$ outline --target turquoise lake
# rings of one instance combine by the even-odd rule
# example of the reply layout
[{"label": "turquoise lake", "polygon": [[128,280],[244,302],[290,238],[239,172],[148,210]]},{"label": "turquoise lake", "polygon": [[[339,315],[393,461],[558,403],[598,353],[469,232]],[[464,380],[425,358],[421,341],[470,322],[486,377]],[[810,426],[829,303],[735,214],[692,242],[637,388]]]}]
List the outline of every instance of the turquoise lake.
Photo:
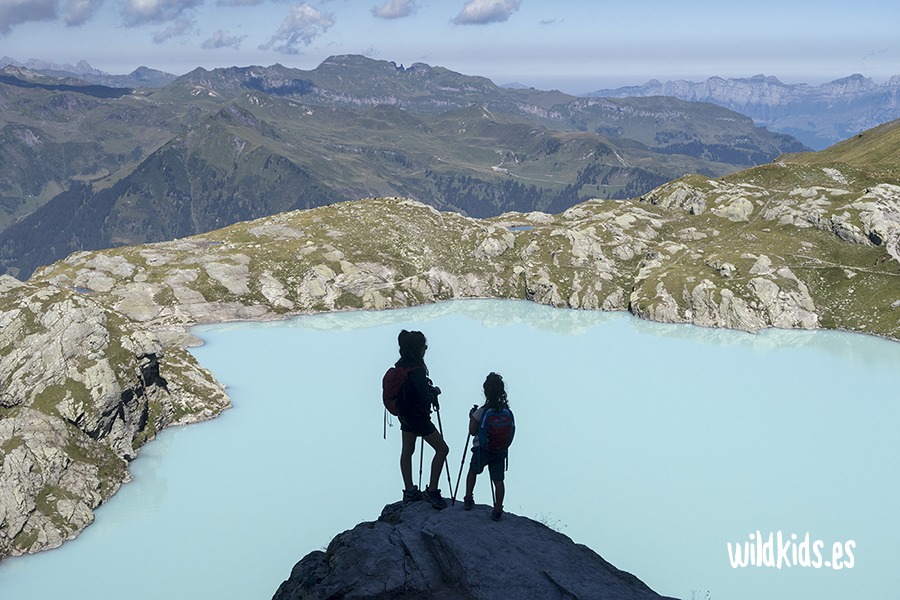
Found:
[{"label": "turquoise lake", "polygon": [[[638,577],[660,594],[699,600],[895,599],[900,591],[900,521],[895,513],[900,495],[900,405],[897,390],[900,343],[839,332],[767,331],[756,334],[650,323],[625,314],[562,310],[516,301],[471,300],[394,311],[323,314],[274,323],[240,323],[195,329],[206,344],[193,352],[227,387],[235,406],[213,421],[164,431],[131,465],[133,480],[96,513],[96,523],[61,549],[0,562],[0,600],[91,599],[269,599],[299,559],[357,523],[376,519],[384,505],[400,499],[399,428],[395,423],[383,440],[380,377],[396,358],[399,329],[421,329],[428,338],[427,362],[434,382],[442,388],[441,415],[455,484],[465,440],[468,408],[481,401],[481,382],[490,370],[503,374],[518,425],[507,474],[507,511],[543,521]],[[747,549],[756,533],[795,541],[780,557],[795,565],[732,567],[727,544]],[[820,567],[798,565],[813,545],[821,552]],[[476,502],[490,504],[490,490],[484,475],[476,488]],[[449,497],[446,474],[440,487]]]}]

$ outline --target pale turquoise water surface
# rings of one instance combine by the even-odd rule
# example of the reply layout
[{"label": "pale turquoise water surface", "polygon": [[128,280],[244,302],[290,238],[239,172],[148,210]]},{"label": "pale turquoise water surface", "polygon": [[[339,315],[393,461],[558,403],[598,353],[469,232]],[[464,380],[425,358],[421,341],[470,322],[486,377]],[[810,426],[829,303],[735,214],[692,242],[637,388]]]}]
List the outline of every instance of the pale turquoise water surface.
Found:
[{"label": "pale turquoise water surface", "polygon": [[[427,358],[433,380],[442,388],[442,419],[455,483],[462,452],[468,408],[480,399],[480,384],[491,369],[504,375],[519,426],[510,457],[507,510],[547,522],[665,594],[716,600],[895,599],[900,591],[900,523],[896,509],[900,491],[897,372],[900,344],[863,336],[828,332],[767,331],[757,335],[644,322],[622,314],[557,310],[528,303],[484,300],[448,303],[406,310],[317,315],[280,323],[228,325],[198,329],[206,344],[194,354],[228,386],[235,407],[212,422],[163,432],[132,464],[134,479],[97,513],[96,523],[62,549],[0,562],[0,600],[89,599],[268,599],[299,558],[360,521],[376,519],[383,505],[400,498],[398,427],[383,441],[379,378],[396,357],[396,335],[401,328],[422,329],[430,340]],[[853,568],[731,568],[725,543],[746,542],[757,530],[822,540],[827,560],[833,543],[855,542]],[[484,479],[476,490],[476,501],[487,503],[491,497]]]}]

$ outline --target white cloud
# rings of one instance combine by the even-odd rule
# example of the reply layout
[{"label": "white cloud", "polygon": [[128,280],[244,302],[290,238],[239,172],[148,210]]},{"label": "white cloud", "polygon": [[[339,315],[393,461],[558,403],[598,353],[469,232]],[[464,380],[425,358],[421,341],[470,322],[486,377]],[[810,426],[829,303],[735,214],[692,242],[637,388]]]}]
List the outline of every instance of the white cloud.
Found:
[{"label": "white cloud", "polygon": [[127,0],[123,8],[123,15],[126,25],[135,26],[147,23],[157,23],[181,19],[186,12],[201,4],[204,0]]},{"label": "white cloud", "polygon": [[334,24],[334,15],[326,11],[321,11],[305,3],[292,5],[290,12],[268,43],[261,45],[260,49],[272,49],[285,54],[300,54],[300,44],[308,46],[317,37],[321,35]]},{"label": "white cloud", "polygon": [[69,0],[66,8],[64,17],[67,25],[73,26],[80,25],[87,21],[97,10],[102,5],[102,0]]},{"label": "white cloud", "polygon": [[13,26],[27,22],[53,20],[57,19],[58,9],[58,0],[0,0],[0,34],[7,34]]},{"label": "white cloud", "polygon": [[215,49],[227,47],[231,47],[238,51],[242,42],[247,36],[234,36],[227,34],[221,30],[217,30],[211,37],[202,43],[201,47],[204,49]]},{"label": "white cloud", "polygon": [[372,14],[376,17],[386,19],[392,19],[403,18],[412,15],[417,11],[418,7],[415,0],[386,0],[383,4],[372,8]]},{"label": "white cloud", "polygon": [[175,19],[170,26],[163,30],[154,33],[152,37],[154,42],[160,44],[174,37],[178,37],[186,35],[190,33],[194,23],[193,19],[183,16]]},{"label": "white cloud", "polygon": [[458,25],[483,24],[506,21],[511,15],[519,9],[521,0],[469,0],[464,6],[460,12],[451,22]]}]

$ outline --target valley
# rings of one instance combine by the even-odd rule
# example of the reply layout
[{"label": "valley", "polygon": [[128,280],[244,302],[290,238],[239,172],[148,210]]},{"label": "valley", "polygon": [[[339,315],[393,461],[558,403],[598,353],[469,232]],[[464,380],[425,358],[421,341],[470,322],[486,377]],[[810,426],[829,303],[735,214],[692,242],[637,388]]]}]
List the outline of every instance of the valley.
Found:
[{"label": "valley", "polygon": [[806,148],[794,139],[756,127],[750,119],[718,107],[668,98],[586,99],[553,92],[502,89],[488,80],[422,64],[405,67],[357,56],[337,56],[309,72],[275,66],[193,71],[160,88],[121,89],[54,78],[8,66],[0,83],[0,103],[6,107],[0,118],[0,269],[24,279],[36,268],[73,252],[172,239],[271,214],[365,197],[402,196],[474,217],[490,217],[509,210],[558,212],[589,198],[624,199],[640,195],[665,182],[690,173],[720,176]]}]

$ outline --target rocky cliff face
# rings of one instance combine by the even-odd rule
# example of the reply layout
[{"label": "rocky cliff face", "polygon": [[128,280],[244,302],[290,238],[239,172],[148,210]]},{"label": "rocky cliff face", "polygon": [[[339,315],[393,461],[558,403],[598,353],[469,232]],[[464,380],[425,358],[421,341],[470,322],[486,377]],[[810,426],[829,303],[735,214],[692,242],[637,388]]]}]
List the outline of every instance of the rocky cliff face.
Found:
[{"label": "rocky cliff face", "polygon": [[164,348],[154,336],[135,327],[129,319],[72,290],[25,284],[7,276],[0,276],[0,471],[0,557],[54,547],[73,537],[93,520],[93,509],[110,497],[127,478],[126,461],[134,457],[139,447],[165,426],[212,417],[226,407],[228,402],[220,385],[181,348]]},{"label": "rocky cliff face", "polygon": [[471,511],[463,511],[460,505],[438,512],[422,501],[404,505],[399,503],[386,506],[378,520],[360,525],[335,537],[325,552],[314,551],[302,559],[274,595],[273,600],[323,600],[329,598],[368,598],[374,600],[395,600],[429,598],[445,600],[493,600],[523,598],[559,599],[650,600],[662,598],[632,574],[619,570],[590,549],[543,525],[523,517],[507,514],[497,523],[489,519],[490,507],[477,506]]}]

